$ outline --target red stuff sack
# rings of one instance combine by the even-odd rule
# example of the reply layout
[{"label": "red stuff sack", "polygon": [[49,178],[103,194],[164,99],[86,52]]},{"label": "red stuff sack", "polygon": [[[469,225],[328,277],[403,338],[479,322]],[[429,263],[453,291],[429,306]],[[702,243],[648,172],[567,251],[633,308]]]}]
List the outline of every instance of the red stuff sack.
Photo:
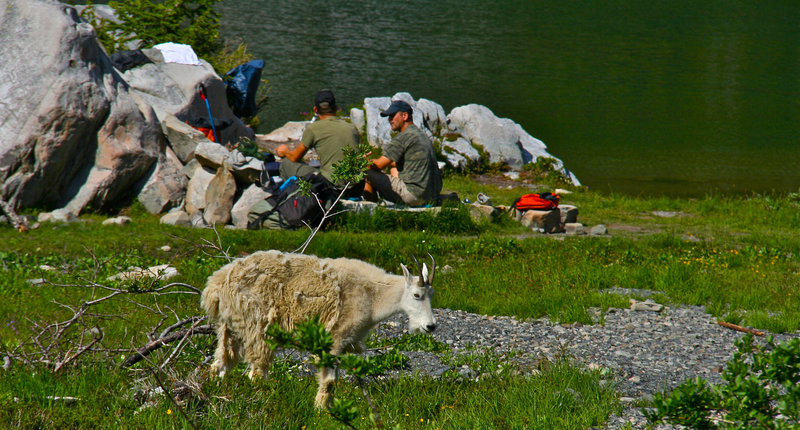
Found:
[{"label": "red stuff sack", "polygon": [[511,206],[519,210],[549,210],[558,207],[560,196],[549,193],[542,193],[540,194],[526,194],[517,199]]},{"label": "red stuff sack", "polygon": [[200,131],[205,135],[207,139],[213,142],[216,142],[213,131],[214,130],[210,128],[198,127],[193,127]]}]

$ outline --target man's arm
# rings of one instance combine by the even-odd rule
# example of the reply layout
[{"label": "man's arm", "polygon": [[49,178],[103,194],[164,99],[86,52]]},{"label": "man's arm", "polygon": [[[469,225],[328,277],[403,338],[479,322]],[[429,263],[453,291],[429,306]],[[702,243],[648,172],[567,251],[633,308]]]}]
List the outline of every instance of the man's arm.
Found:
[{"label": "man's arm", "polygon": [[301,160],[307,151],[309,149],[302,143],[298,143],[294,150],[290,151],[288,145],[284,144],[279,145],[276,149],[276,155],[287,158],[293,162],[297,162]]},{"label": "man's arm", "polygon": [[385,156],[378,157],[380,158],[372,160],[372,164],[368,167],[371,169],[380,171],[389,166],[395,167],[395,163],[391,160]]}]

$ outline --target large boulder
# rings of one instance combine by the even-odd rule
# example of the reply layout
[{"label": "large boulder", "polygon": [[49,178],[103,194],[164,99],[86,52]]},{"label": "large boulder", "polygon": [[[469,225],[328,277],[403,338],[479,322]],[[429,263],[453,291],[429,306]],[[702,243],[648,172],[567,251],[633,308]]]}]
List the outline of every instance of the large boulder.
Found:
[{"label": "large boulder", "polygon": [[386,118],[380,116],[380,112],[388,108],[392,100],[388,97],[374,97],[370,98],[365,98],[363,103],[365,112],[366,122],[366,128],[367,140],[369,144],[380,148],[391,140],[391,127]]},{"label": "large boulder", "polygon": [[137,198],[143,205],[147,211],[153,214],[158,214],[179,206],[184,202],[188,180],[182,171],[183,166],[178,157],[171,148],[167,147],[165,152],[159,159]]},{"label": "large boulder", "polygon": [[204,210],[204,218],[207,223],[225,225],[231,220],[231,213],[237,188],[234,176],[230,170],[230,166],[225,162],[218,169],[215,175],[210,182],[205,194],[206,206]]},{"label": "large boulder", "polygon": [[[404,92],[400,92],[391,97],[377,97],[364,99],[364,106],[366,121],[366,127],[367,139],[370,144],[374,146],[381,147],[392,140],[392,132],[390,124],[386,117],[379,116],[381,112],[388,108],[392,101],[397,100],[401,100],[406,102],[412,107],[413,113],[413,123],[426,133],[429,137],[433,136],[432,130],[426,125],[428,120],[438,126],[443,118],[443,109],[439,105],[427,100],[421,99],[422,104],[418,107],[418,102],[414,100],[410,93]],[[439,117],[440,113],[442,117],[440,121]],[[436,109],[441,109],[441,113]]]},{"label": "large boulder", "polygon": [[422,120],[422,125],[434,135],[441,135],[442,130],[446,128],[447,116],[442,106],[437,103],[427,99],[421,98],[416,103],[415,110],[419,110]]},{"label": "large boulder", "polygon": [[451,139],[446,135],[441,142],[443,153],[446,157],[448,164],[458,169],[466,167],[469,162],[477,162],[480,160],[481,156],[480,152],[471,144],[471,142],[463,137],[459,136],[454,139]]},{"label": "large boulder", "polygon": [[[132,93],[154,109],[162,121],[172,114],[181,121],[192,123],[199,119],[209,120],[209,107],[214,121],[225,121],[231,123],[226,127],[217,129],[221,143],[237,142],[242,137],[254,139],[254,132],[235,116],[228,105],[224,83],[211,66],[205,60],[200,60],[201,65],[194,65],[164,62],[161,52],[154,48],[141,51],[153,62],[143,64],[125,71],[122,76],[130,86]],[[203,85],[208,99],[208,107],[200,96],[199,88]]]},{"label": "large boulder", "polygon": [[448,122],[452,131],[460,134],[474,144],[480,145],[484,150],[488,152],[492,163],[504,162],[513,168],[518,169],[527,161],[519,144],[520,138],[514,122],[509,119],[496,117],[486,106],[474,104],[453,108],[448,117]]},{"label": "large boulder", "polygon": [[488,153],[492,163],[504,163],[516,170],[520,170],[524,164],[534,162],[541,157],[554,159],[553,167],[561,171],[563,175],[575,185],[581,185],[576,176],[564,168],[562,161],[548,153],[546,145],[540,140],[535,138],[528,133],[517,123],[507,118],[498,118],[490,109],[485,106],[474,104],[454,108],[447,117],[448,127],[451,132],[459,134]]},{"label": "large boulder", "polygon": [[97,42],[94,29],[80,19],[73,7],[51,0],[30,0],[22,1],[0,0],[0,45],[2,49],[0,92],[4,97],[0,106],[0,194],[16,207],[45,206],[65,207],[76,215],[88,206],[99,210],[131,197],[132,190],[158,159],[163,147],[163,138],[156,116],[152,110],[137,103]]}]

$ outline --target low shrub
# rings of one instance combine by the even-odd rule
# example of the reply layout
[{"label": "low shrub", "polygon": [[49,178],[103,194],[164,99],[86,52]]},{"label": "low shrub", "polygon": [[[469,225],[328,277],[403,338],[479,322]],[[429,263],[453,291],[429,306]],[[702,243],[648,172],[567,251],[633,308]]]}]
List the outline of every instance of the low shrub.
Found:
[{"label": "low shrub", "polygon": [[697,429],[735,429],[752,428],[775,429],[800,429],[800,339],[796,338],[776,345],[771,336],[763,346],[755,345],[753,335],[747,335],[736,342],[737,350],[721,375],[726,384],[719,386],[712,386],[700,378],[686,382],[668,394],[657,394],[652,401],[656,410],[645,410],[645,415],[652,424],[665,422]]}]

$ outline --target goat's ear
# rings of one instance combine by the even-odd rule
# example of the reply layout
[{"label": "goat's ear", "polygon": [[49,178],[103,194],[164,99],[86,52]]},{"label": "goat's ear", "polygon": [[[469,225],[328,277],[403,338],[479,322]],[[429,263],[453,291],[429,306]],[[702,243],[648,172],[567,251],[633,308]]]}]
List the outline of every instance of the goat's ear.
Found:
[{"label": "goat's ear", "polygon": [[424,262],[420,270],[419,283],[419,287],[422,288],[428,282],[429,274],[427,266]]},{"label": "goat's ear", "polygon": [[403,272],[403,274],[406,280],[406,287],[410,286],[413,282],[413,278],[406,266],[404,264],[400,263],[401,268]]}]

